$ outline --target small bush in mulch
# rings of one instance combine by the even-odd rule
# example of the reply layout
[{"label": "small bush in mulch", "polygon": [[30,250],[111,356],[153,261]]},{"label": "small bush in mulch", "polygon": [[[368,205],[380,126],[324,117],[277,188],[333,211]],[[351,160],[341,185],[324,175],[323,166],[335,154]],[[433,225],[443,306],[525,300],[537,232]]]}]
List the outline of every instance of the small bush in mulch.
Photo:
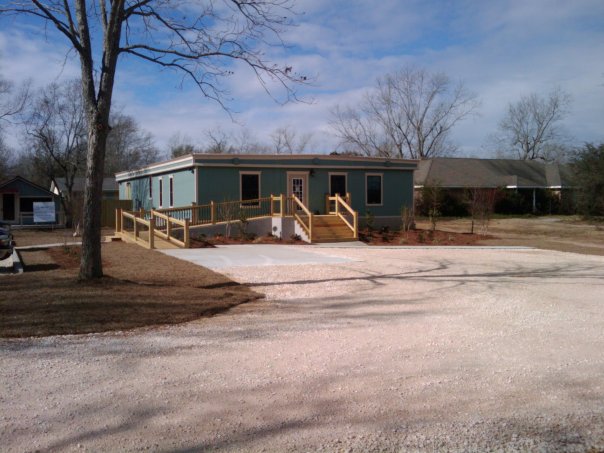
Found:
[{"label": "small bush in mulch", "polygon": [[191,238],[191,248],[210,248],[219,245],[252,244],[277,244],[300,245],[307,244],[299,236],[288,239],[282,239],[274,235],[257,236],[252,234],[248,234],[244,237],[241,236],[229,237],[219,234],[211,238],[208,238],[204,235]]},{"label": "small bush in mulch", "polygon": [[420,245],[461,246],[476,245],[480,241],[491,238],[491,236],[484,236],[476,234],[447,232],[437,230],[433,231],[429,230],[411,230],[406,232],[390,231],[386,229],[375,231],[366,229],[359,234],[360,240],[370,245],[407,245],[411,246]]}]

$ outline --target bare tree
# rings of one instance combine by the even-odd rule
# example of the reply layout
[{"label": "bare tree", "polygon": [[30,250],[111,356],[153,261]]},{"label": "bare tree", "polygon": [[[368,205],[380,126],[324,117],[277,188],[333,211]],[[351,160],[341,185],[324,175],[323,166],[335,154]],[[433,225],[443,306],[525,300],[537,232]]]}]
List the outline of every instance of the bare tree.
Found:
[{"label": "bare tree", "polygon": [[0,8],[0,14],[25,14],[52,25],[67,38],[68,45],[80,58],[82,90],[88,128],[86,178],[84,195],[82,253],[80,269],[80,279],[102,278],[101,241],[100,228],[102,185],[107,137],[109,133],[109,122],[118,57],[135,57],[163,68],[178,71],[198,86],[202,94],[224,105],[226,93],[220,83],[222,78],[233,73],[234,62],[241,62],[249,68],[268,92],[268,81],[275,82],[284,88],[287,101],[296,97],[291,83],[303,83],[307,78],[295,73],[290,66],[279,66],[266,61],[263,51],[267,45],[282,44],[278,34],[291,23],[291,4],[289,0],[233,0],[192,2],[184,0],[96,0],[15,0]]},{"label": "bare tree", "polygon": [[20,113],[24,108],[29,96],[29,84],[25,83],[20,88],[16,88],[14,84],[7,80],[0,77],[0,180],[7,177],[11,167],[13,153],[5,141],[4,128],[5,124],[10,122],[11,118]]},{"label": "bare tree", "polygon": [[379,79],[375,88],[366,93],[360,105],[353,107],[337,107],[332,113],[331,125],[341,140],[341,145],[368,155],[420,159],[433,157],[450,153],[453,148],[450,142],[450,132],[457,123],[477,111],[479,103],[475,95],[469,92],[462,82],[455,84],[443,73],[430,73],[424,70],[408,67]]},{"label": "bare tree", "polygon": [[494,138],[500,152],[506,155],[511,154],[521,160],[555,160],[565,152],[563,141],[564,135],[559,123],[568,112],[571,100],[570,96],[559,89],[555,89],[546,96],[541,96],[535,93],[522,97],[517,103],[510,103],[505,116],[499,124],[499,131]]},{"label": "bare tree", "polygon": [[154,145],[152,135],[148,132],[141,129],[133,117],[120,113],[111,114],[111,130],[108,136],[107,141],[105,169],[105,174],[111,176],[120,171],[133,170],[161,160],[159,151]]},{"label": "bare tree", "polygon": [[6,144],[3,135],[0,129],[0,181],[4,180],[8,176],[10,169],[10,165],[12,161],[12,152],[10,148]]},{"label": "bare tree", "polygon": [[192,144],[193,140],[187,135],[177,132],[172,135],[168,141],[168,153],[172,159],[181,156],[201,151]]},{"label": "bare tree", "polygon": [[208,140],[208,144],[203,150],[203,152],[211,154],[232,154],[236,152],[236,150],[231,141],[231,136],[225,132],[222,128],[219,127],[214,129],[206,130],[205,134]]},{"label": "bare tree", "polygon": [[270,153],[270,147],[265,144],[261,143],[249,129],[245,127],[240,128],[234,132],[228,132],[219,127],[205,131],[208,143],[206,147],[202,148],[204,153],[225,154],[265,154]]},{"label": "bare tree", "polygon": [[481,235],[486,235],[488,230],[488,226],[494,210],[496,203],[500,196],[500,190],[495,188],[471,188],[466,191],[465,199],[471,216],[471,229],[470,233],[474,235],[474,230],[475,222],[478,221]]},{"label": "bare tree", "polygon": [[75,177],[84,170],[86,159],[86,120],[83,108],[79,80],[74,80],[60,85],[54,83],[38,91],[33,100],[31,107],[25,116],[26,141],[30,149],[32,164],[51,181],[57,186],[57,178],[64,178],[66,191],[61,197],[62,206],[65,212],[67,225],[71,225],[74,205],[73,190]]},{"label": "bare tree", "polygon": [[0,77],[0,130],[3,121],[7,121],[11,117],[15,116],[21,112],[25,106],[29,95],[29,83],[24,83],[18,88],[11,82]]},{"label": "bare tree", "polygon": [[275,130],[271,135],[275,153],[278,154],[291,154],[302,153],[307,149],[311,142],[312,138],[312,133],[298,133],[290,126],[286,126],[275,129]]}]

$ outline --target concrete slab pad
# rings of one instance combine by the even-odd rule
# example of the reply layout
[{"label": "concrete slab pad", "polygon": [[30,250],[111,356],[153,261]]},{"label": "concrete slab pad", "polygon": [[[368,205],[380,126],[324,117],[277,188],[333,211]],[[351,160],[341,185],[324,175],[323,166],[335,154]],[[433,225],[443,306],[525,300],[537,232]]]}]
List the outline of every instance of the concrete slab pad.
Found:
[{"label": "concrete slab pad", "polygon": [[333,256],[328,254],[313,252],[309,246],[292,246],[263,244],[251,245],[226,245],[213,248],[191,249],[157,250],[162,253],[212,269],[219,269],[235,267],[310,264],[335,264],[355,261],[349,258]]}]

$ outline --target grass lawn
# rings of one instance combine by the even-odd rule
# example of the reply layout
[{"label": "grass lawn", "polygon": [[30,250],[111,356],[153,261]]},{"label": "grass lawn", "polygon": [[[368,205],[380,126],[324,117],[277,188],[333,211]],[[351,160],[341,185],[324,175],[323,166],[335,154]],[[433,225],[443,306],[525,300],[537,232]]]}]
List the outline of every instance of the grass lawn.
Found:
[{"label": "grass lawn", "polygon": [[[217,314],[237,305],[258,299],[260,295],[243,285],[238,284],[215,272],[135,245],[118,242],[102,244],[105,278],[97,282],[81,282],[77,280],[79,261],[79,247],[75,246],[20,251],[25,267],[25,274],[0,276],[0,337],[44,336],[62,334],[79,334],[130,329],[151,326],[181,323]],[[32,244],[32,232],[27,232],[27,242]],[[16,240],[19,245],[19,232],[15,232]]]}]

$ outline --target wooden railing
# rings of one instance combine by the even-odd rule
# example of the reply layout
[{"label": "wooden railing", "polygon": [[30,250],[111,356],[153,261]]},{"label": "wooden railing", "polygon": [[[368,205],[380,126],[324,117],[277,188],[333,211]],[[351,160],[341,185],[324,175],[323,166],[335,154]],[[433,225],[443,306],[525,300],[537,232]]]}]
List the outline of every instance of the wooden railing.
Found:
[{"label": "wooden railing", "polygon": [[[118,232],[130,236],[136,242],[141,241],[146,242],[148,248],[153,249],[154,247],[155,227],[153,218],[145,219],[145,210],[131,212],[120,209],[116,209],[116,232]],[[145,234],[141,235],[141,232],[146,233],[146,239]]]},{"label": "wooden railing", "polygon": [[[309,240],[312,244],[313,234],[313,215],[309,209],[294,195],[288,198],[292,202],[291,211],[293,216],[307,233]],[[302,212],[303,214],[299,213]]]},{"label": "wooden railing", "polygon": [[[248,200],[227,201],[219,203],[211,202],[210,204],[152,210],[127,211],[120,209],[116,209],[116,232],[129,235],[136,241],[146,241],[149,248],[154,248],[154,235],[178,246],[186,248],[190,248],[190,228],[196,226],[222,224],[277,216],[281,217],[288,216],[293,216],[308,236],[309,241],[313,241],[313,214],[301,200],[294,195],[286,197],[282,195]],[[349,206],[350,194],[345,197],[337,196],[325,198],[327,203],[333,203],[334,209],[328,214],[334,214],[340,217],[353,232],[354,238],[358,238],[358,214]],[[140,233],[146,230],[149,239]]]},{"label": "wooden railing", "polygon": [[154,211],[183,221],[187,219],[192,226],[227,223],[233,222],[244,219],[249,220],[265,217],[280,216],[284,216],[284,195],[276,196],[271,195],[270,197],[266,197],[255,199],[231,201],[216,203],[212,201],[210,204],[202,205],[193,205],[184,207],[160,209]]},{"label": "wooden railing", "polygon": [[[335,196],[331,196],[327,193],[325,196],[325,210],[326,214],[335,214],[336,205],[335,200]],[[350,205],[351,203],[351,197],[350,193],[346,193],[346,195],[341,197],[346,203]]]},{"label": "wooden railing", "polygon": [[[190,221],[186,218],[182,220],[151,209],[151,219],[155,224],[155,234],[161,238],[164,239],[181,247],[188,248],[190,247]],[[182,232],[182,237],[179,233]]]},{"label": "wooden railing", "polygon": [[[344,223],[352,230],[354,239],[358,239],[358,213],[351,208],[346,199],[342,197],[338,194],[333,197],[328,197],[329,201],[333,201],[335,206],[334,212],[329,212],[334,214],[341,218]],[[351,215],[352,223],[346,217],[346,215]],[[349,201],[350,197],[351,196],[347,195]]]}]

